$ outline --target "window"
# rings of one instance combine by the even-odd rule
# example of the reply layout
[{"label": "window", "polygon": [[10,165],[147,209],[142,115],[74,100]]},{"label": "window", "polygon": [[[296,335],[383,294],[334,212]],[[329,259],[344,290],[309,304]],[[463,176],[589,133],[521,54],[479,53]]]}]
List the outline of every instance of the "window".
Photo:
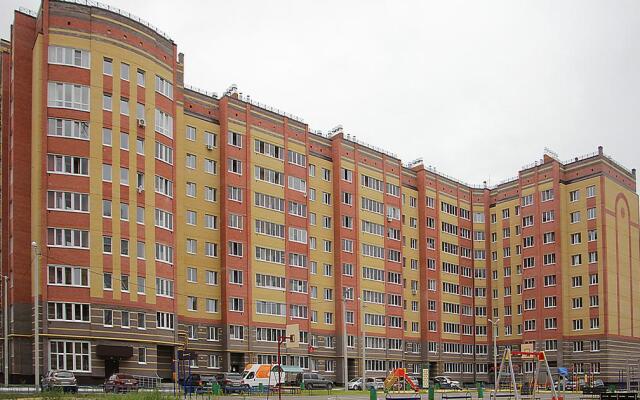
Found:
[{"label": "window", "polygon": [[197,281],[197,269],[193,267],[187,267],[187,282],[194,283],[198,282]]},{"label": "window", "polygon": [[157,75],[156,74],[155,86],[155,90],[159,93],[170,99],[174,98],[173,97],[173,85],[168,81],[161,77]]},{"label": "window", "polygon": [[[205,186],[204,194],[204,198],[206,201],[213,202],[217,201],[217,189],[209,186]],[[229,200],[242,201],[242,188],[229,187]]]},{"label": "window", "polygon": [[228,171],[239,175],[242,175],[242,161],[237,159],[229,158],[228,161]]},{"label": "window", "polygon": [[112,111],[113,103],[111,94],[104,93],[103,96],[103,110],[108,111]]},{"label": "window", "polygon": [[144,295],[146,291],[146,278],[141,276],[138,276],[137,279],[137,293],[140,294]]},{"label": "window", "polygon": [[144,214],[145,210],[143,207],[137,206],[136,211],[136,223],[140,224],[144,224]]},{"label": "window", "polygon": [[235,147],[242,148],[242,134],[231,131],[228,131],[228,144]]},{"label": "window", "polygon": [[103,275],[103,286],[104,290],[112,290],[112,274],[110,273],[105,272]]},{"label": "window", "polygon": [[576,223],[580,222],[580,212],[578,211],[574,212],[571,212],[570,215],[570,222],[572,223]]},{"label": "window", "polygon": [[120,114],[123,115],[128,116],[129,114],[129,100],[125,98],[121,98],[120,101]]},{"label": "window", "polygon": [[541,201],[543,202],[553,200],[554,196],[554,194],[553,189],[546,189],[548,190],[543,190],[541,193]]},{"label": "window", "polygon": [[174,283],[172,280],[156,277],[156,295],[162,297],[173,298],[174,294]]},{"label": "window", "polygon": [[[197,297],[191,296],[187,296],[187,310],[190,311],[197,311],[198,309],[197,301]],[[191,334],[190,337],[191,338],[192,338]]]},{"label": "window", "polygon": [[218,245],[217,243],[205,242],[204,245],[204,255],[208,257],[218,257]]},{"label": "window", "polygon": [[173,149],[170,147],[163,144],[159,142],[155,142],[155,158],[168,164],[173,165]]},{"label": "window", "polygon": [[89,139],[89,123],[85,121],[81,121],[57,118],[48,118],[48,136],[55,136],[82,139]]},{"label": "window", "polygon": [[64,286],[85,287],[89,287],[89,279],[88,268],[62,265],[48,265],[48,285],[57,286]]},{"label": "window", "polygon": [[186,129],[186,139],[191,141],[195,141],[196,139],[196,128],[191,126],[187,126]]},{"label": "window", "polygon": [[147,356],[147,349],[144,347],[139,347],[138,350],[138,364],[146,364]]},{"label": "window", "polygon": [[170,330],[174,330],[174,314],[165,312],[157,312],[156,315],[156,325],[158,329]]},{"label": "window", "polygon": [[244,310],[244,299],[231,297],[229,300],[229,311],[239,312],[243,312]]},{"label": "window", "polygon": [[190,197],[196,197],[197,193],[197,188],[196,183],[192,182],[187,182],[186,185],[186,195]]},{"label": "window", "polygon": [[88,158],[74,156],[51,154],[47,154],[47,172],[52,173],[84,176],[88,176],[89,163]]},{"label": "window", "polygon": [[155,112],[155,131],[161,134],[170,138],[173,138],[173,117],[170,115],[160,110],[156,109]]},{"label": "window", "polygon": [[238,257],[242,257],[243,255],[243,245],[241,242],[229,241],[228,244],[228,254],[232,256]]},{"label": "window", "polygon": [[136,153],[140,155],[144,155],[144,139],[142,138],[136,137]]},{"label": "window", "polygon": [[597,215],[595,206],[594,208],[588,208],[587,211],[587,219],[590,220],[596,219],[596,215]]},{"label": "window", "polygon": [[589,198],[595,197],[596,193],[596,187],[594,186],[588,186],[586,189],[586,197]]},{"label": "window", "polygon": [[60,191],[48,191],[47,196],[47,209],[52,210],[69,211],[88,212],[89,208],[88,199],[88,194]]},{"label": "window", "polygon": [[48,82],[48,107],[66,108],[84,111],[89,111],[89,87],[87,86],[77,84],[54,82]]},{"label": "window", "polygon": [[300,178],[293,176],[288,176],[288,186],[290,189],[302,192],[306,192],[306,181]]},{"label": "window", "polygon": [[570,191],[569,196],[570,202],[575,202],[579,200],[580,195],[580,191],[578,190],[573,190],[575,191]]},{"label": "window", "polygon": [[103,325],[106,326],[113,326],[113,310],[103,310]]},{"label": "window", "polygon": [[90,322],[90,305],[81,303],[72,303],[48,302],[47,307],[48,320],[53,321],[80,322]]},{"label": "window", "polygon": [[120,184],[122,185],[129,186],[129,168],[121,167],[120,168]]},{"label": "window", "polygon": [[55,370],[66,370],[74,372],[91,372],[91,357],[90,342],[86,341],[73,341],[49,340],[49,351],[50,369]]},{"label": "window", "polygon": [[217,163],[215,160],[205,159],[205,172],[213,175],[217,174]]},{"label": "window", "polygon": [[[280,172],[270,169],[258,166],[255,166],[255,179],[266,182],[281,186],[285,185],[284,184],[284,173]],[[239,173],[241,174],[241,169]]]},{"label": "window", "polygon": [[187,153],[186,156],[186,161],[185,163],[187,168],[194,169],[196,168],[197,160],[195,155]]},{"label": "window", "polygon": [[207,285],[217,285],[218,283],[218,273],[217,271],[213,271],[207,270],[205,276]]},{"label": "window", "polygon": [[145,87],[145,71],[138,69],[137,70],[136,80],[138,86]]},{"label": "window", "polygon": [[169,197],[173,197],[173,182],[161,176],[157,175],[155,177],[155,192]]},{"label": "window", "polygon": [[197,223],[197,212],[191,210],[187,210],[185,216],[186,214],[186,223],[189,225],[194,225],[194,227]]},{"label": "window", "polygon": [[47,228],[47,245],[51,247],[55,247],[78,248],[85,249],[89,248],[89,232],[85,230],[66,228]]},{"label": "window", "polygon": [[155,257],[156,261],[164,262],[166,263],[173,264],[173,248],[167,245],[159,243],[155,243]]}]

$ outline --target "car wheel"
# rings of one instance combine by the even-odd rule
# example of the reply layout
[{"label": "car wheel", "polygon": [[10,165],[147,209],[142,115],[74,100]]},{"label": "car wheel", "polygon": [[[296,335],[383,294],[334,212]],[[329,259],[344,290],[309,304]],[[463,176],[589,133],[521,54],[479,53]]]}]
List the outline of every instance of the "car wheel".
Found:
[{"label": "car wheel", "polygon": [[327,389],[330,390],[334,389],[333,388],[333,384],[331,383],[330,383],[327,385]]},{"label": "car wheel", "polygon": [[311,384],[309,384],[306,386],[308,390],[313,390],[313,385]]}]

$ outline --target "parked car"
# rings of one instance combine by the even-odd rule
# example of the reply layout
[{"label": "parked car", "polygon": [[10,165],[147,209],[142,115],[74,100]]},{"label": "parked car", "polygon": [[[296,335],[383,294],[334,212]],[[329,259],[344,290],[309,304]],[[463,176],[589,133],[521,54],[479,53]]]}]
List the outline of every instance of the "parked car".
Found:
[{"label": "parked car", "polygon": [[[384,379],[380,378],[366,378],[366,389],[373,387],[377,390],[384,390]],[[362,390],[362,378],[355,378],[348,382],[347,386],[348,390]]]},{"label": "parked car", "polygon": [[462,386],[459,381],[453,380],[447,376],[437,376],[435,377],[434,378],[434,383],[439,385],[441,389],[449,389],[462,390]]},{"label": "parked car", "polygon": [[205,391],[205,384],[203,378],[200,374],[188,374],[184,379],[179,380],[179,384],[183,387],[184,391],[189,394],[194,393],[201,393]]},{"label": "parked car", "polygon": [[298,373],[296,377],[296,385],[300,385],[304,382],[304,388],[309,390],[323,388],[330,390],[333,388],[333,383],[317,373]]},{"label": "parked car", "polygon": [[104,388],[104,392],[115,392],[113,393],[123,392],[138,391],[139,387],[138,384],[138,380],[131,375],[118,373],[112,375],[105,381]]},{"label": "parked car", "polygon": [[239,373],[235,373],[223,372],[215,375],[215,381],[219,384],[221,389],[225,394],[232,393],[245,393],[250,391],[250,386],[242,382],[242,375]]},{"label": "parked car", "polygon": [[76,393],[78,390],[77,380],[72,372],[64,370],[51,370],[46,373],[41,379],[41,387],[43,391],[50,390],[61,390],[67,392],[72,392]]}]

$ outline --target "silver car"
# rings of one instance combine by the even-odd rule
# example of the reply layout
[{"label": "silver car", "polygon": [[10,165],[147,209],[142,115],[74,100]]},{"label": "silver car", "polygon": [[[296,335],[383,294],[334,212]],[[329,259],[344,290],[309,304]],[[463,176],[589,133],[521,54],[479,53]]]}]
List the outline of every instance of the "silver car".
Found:
[{"label": "silver car", "polygon": [[[372,386],[376,390],[384,390],[384,379],[380,378],[366,378],[366,384],[365,386],[368,391]],[[349,381],[347,386],[348,390],[362,390],[362,378],[355,378]]]},{"label": "silver car", "polygon": [[72,392],[77,393],[78,389],[77,381],[73,373],[69,371],[63,370],[51,370],[46,373],[41,379],[41,387],[43,391],[52,390],[61,390],[67,392]]}]

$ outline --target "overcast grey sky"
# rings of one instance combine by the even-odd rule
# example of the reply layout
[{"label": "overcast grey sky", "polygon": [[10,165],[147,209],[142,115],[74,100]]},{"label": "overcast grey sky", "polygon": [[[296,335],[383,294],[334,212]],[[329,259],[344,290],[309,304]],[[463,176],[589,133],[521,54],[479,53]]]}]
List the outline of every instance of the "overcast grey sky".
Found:
[{"label": "overcast grey sky", "polygon": [[[110,4],[135,14],[170,34],[186,58],[186,83],[221,94],[232,82],[254,99],[302,117],[312,129],[328,130],[341,123],[345,132],[371,144],[388,149],[407,161],[421,156],[430,165],[470,183],[480,183],[486,179],[493,183],[516,174],[520,167],[540,158],[546,145],[557,152],[562,160],[595,151],[598,145],[628,168],[640,167],[640,1],[629,0],[523,1],[323,1],[301,0],[243,1],[107,0]],[[1,0],[0,34],[7,39],[14,7],[39,8],[38,0]]]}]

